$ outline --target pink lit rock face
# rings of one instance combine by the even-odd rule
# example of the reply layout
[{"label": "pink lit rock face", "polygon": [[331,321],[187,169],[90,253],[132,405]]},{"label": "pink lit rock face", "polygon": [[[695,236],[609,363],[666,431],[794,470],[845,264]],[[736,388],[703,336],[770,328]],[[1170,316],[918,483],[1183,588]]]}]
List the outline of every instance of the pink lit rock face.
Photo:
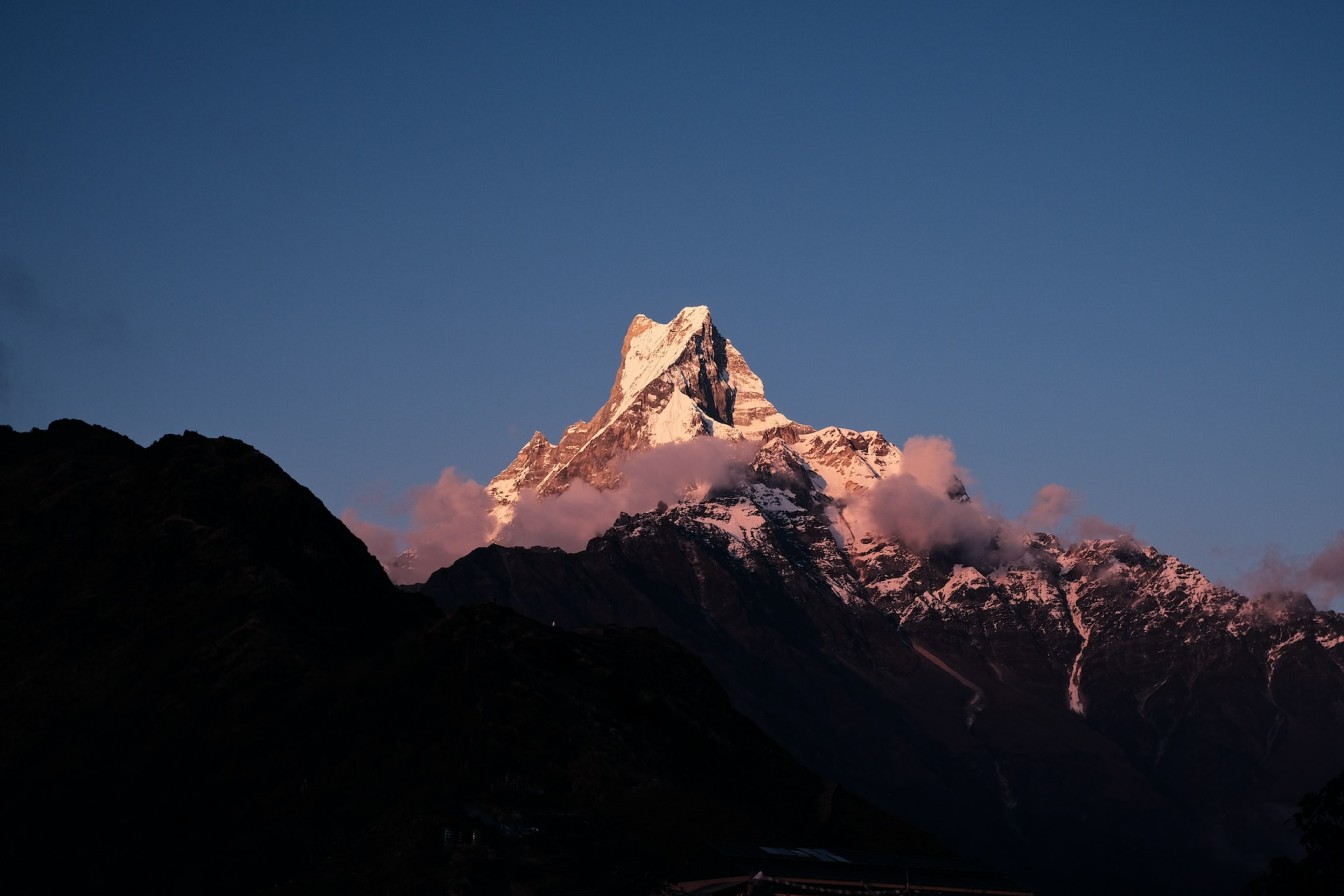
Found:
[{"label": "pink lit rock face", "polygon": [[538,432],[511,465],[492,480],[487,491],[508,508],[528,488],[543,496],[560,493],[577,479],[598,488],[610,488],[621,482],[617,465],[624,457],[662,445],[684,442],[706,434],[731,442],[758,440],[774,429],[811,431],[784,418],[765,397],[763,385],[734,347],[714,327],[707,307],[686,308],[668,324],[659,324],[641,315],[633,319],[623,342],[621,363],[608,400],[590,421],[573,423],[554,446]]},{"label": "pink lit rock face", "polygon": [[[900,449],[880,433],[800,424],[784,416],[704,308],[688,308],[666,325],[637,316],[625,337],[622,362],[609,398],[590,421],[573,424],[555,445],[538,433],[486,488],[493,545],[431,575],[423,588],[445,608],[491,599],[560,626],[645,625],[661,629],[700,655],[745,712],[807,763],[1001,865],[1022,867],[1054,886],[1100,892],[1158,880],[1175,893],[1232,888],[1293,843],[1285,820],[1297,798],[1338,772],[1344,756],[1344,618],[1315,610],[1306,599],[1253,600],[1211,583],[1196,570],[1094,518],[1074,522],[1075,544],[1038,530],[1058,526],[1075,507],[1067,488],[1048,484],[1021,520],[1004,519],[967,493],[952,445],[942,438],[913,437]],[[527,545],[557,545],[579,553],[527,550]],[[413,578],[423,578],[433,567],[416,561]],[[1112,883],[1096,889],[1098,867]],[[1335,571],[1326,556],[1317,577]]]}]

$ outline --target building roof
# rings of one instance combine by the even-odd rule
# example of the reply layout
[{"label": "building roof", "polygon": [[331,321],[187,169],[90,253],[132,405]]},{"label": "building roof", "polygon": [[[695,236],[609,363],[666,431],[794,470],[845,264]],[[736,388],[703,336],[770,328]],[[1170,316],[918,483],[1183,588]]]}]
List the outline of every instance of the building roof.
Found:
[{"label": "building roof", "polygon": [[964,860],[818,847],[714,845],[696,866],[691,875],[673,885],[688,896],[730,896],[749,893],[774,894],[781,896],[816,894],[869,896],[874,893],[979,894],[986,896],[1031,896],[1032,891],[1008,882],[1001,873]]}]

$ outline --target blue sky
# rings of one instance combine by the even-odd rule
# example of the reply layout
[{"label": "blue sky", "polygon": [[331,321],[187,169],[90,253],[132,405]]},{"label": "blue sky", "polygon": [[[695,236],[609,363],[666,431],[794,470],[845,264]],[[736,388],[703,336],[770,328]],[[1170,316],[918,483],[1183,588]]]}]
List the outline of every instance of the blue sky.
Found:
[{"label": "blue sky", "polygon": [[266,451],[335,510],[434,479],[444,465],[485,481],[538,429],[552,437],[602,404],[614,376],[622,333],[636,312],[666,321],[685,305],[707,304],[786,414],[807,423],[950,437],[980,492],[1009,515],[1023,511],[1039,486],[1056,481],[1083,495],[1088,509],[1228,581],[1275,545],[1289,555],[1316,553],[1344,529],[1344,4],[950,3],[389,4],[289,3],[8,3],[0,7],[0,420],[24,429],[73,415],[147,441],[183,429],[239,437]]}]

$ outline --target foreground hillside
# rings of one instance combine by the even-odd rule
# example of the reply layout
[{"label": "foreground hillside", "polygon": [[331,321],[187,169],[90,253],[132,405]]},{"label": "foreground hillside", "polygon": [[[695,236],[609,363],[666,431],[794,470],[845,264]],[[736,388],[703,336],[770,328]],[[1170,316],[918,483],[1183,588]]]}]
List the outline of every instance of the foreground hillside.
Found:
[{"label": "foreground hillside", "polygon": [[394,589],[368,552],[315,498],[260,453],[235,440],[169,435],[146,449],[99,426],[61,420],[42,432],[0,431],[0,700],[6,729],[0,740],[0,887],[7,892],[261,892],[638,893],[670,878],[706,839],[842,844],[884,850],[933,851],[930,840],[803,769],[733,709],[704,666],[663,637],[648,631],[565,632],[486,604],[441,616],[427,601]]}]

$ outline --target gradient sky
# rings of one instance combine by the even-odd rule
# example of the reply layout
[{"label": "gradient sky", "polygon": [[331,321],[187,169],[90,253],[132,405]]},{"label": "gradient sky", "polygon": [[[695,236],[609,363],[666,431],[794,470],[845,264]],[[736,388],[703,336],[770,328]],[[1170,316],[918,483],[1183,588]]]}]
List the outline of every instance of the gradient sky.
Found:
[{"label": "gradient sky", "polygon": [[338,512],[434,479],[445,465],[484,482],[538,429],[552,437],[602,404],[614,378],[623,331],[637,312],[666,322],[684,305],[707,304],[785,414],[806,423],[950,437],[978,492],[1010,515],[1024,511],[1039,486],[1058,481],[1083,496],[1087,509],[1229,582],[1275,545],[1289,556],[1319,552],[1344,525],[1344,3],[393,3],[115,3],[9,0],[0,7],[0,420],[21,429],[78,416],[145,442],[186,429],[241,438],[266,452]]}]

